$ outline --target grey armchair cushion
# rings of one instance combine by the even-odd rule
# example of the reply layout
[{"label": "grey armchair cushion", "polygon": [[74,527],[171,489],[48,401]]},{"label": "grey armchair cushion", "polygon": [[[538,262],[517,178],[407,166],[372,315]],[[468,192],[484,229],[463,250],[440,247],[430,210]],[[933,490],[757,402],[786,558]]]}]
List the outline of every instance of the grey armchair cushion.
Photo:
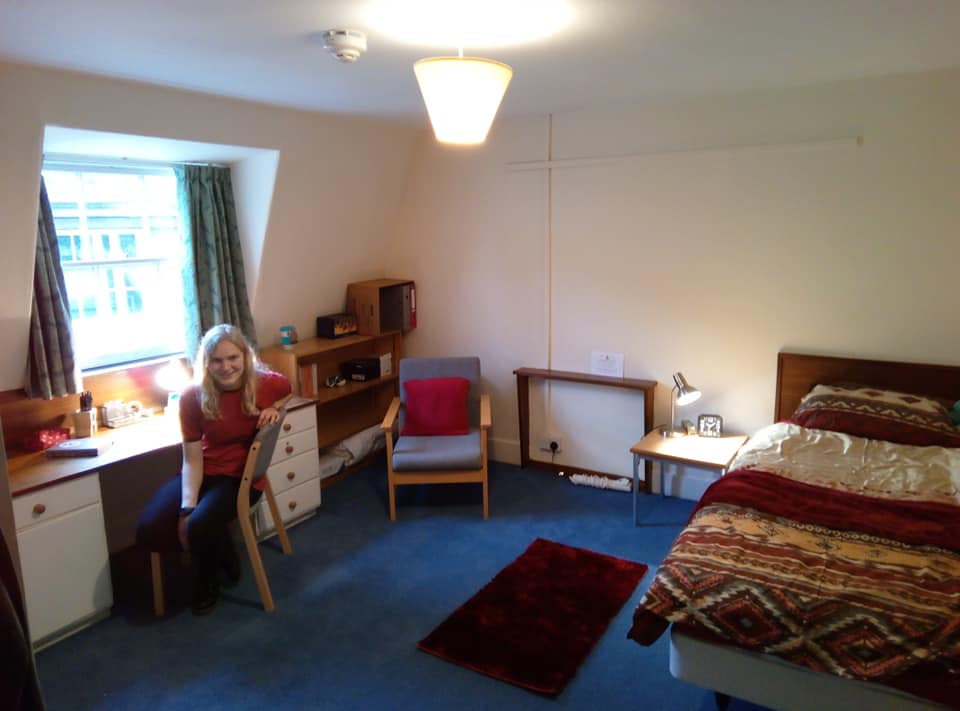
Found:
[{"label": "grey armchair cushion", "polygon": [[480,429],[472,426],[470,432],[465,435],[437,436],[401,436],[394,445],[392,462],[395,471],[463,470],[478,469],[482,466]]}]

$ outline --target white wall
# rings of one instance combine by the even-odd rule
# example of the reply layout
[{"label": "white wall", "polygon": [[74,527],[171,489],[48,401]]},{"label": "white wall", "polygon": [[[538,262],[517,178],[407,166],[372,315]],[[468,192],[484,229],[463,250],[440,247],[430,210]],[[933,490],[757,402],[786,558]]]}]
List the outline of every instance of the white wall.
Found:
[{"label": "white wall", "polygon": [[[592,349],[625,353],[627,376],[657,379],[656,422],[668,419],[670,374],[680,369],[705,395],[678,414],[694,419],[702,411],[722,414],[727,431],[752,432],[772,419],[776,354],[781,349],[960,364],[960,334],[954,290],[959,259],[960,186],[960,72],[942,72],[562,114],[546,117],[498,121],[486,146],[472,151],[451,151],[427,141],[419,144],[391,269],[418,282],[419,327],[406,346],[410,354],[477,353],[494,400],[494,458],[519,461],[514,367],[530,366],[587,371]],[[534,425],[565,437],[565,450],[556,461],[629,475],[629,446],[642,435],[639,405],[626,395],[555,386],[532,404]],[[518,162],[554,160],[552,170],[518,170]],[[863,136],[861,145],[832,139]]]},{"label": "white wall", "polygon": [[[291,110],[121,81],[0,62],[0,243],[4,256],[0,269],[0,322],[5,346],[0,352],[0,391],[21,387],[25,361],[37,219],[39,179],[45,125],[267,149],[262,156],[244,161],[235,177],[238,195],[249,207],[252,192],[269,205],[268,212],[237,209],[245,248],[250,247],[249,291],[260,345],[276,343],[279,325],[291,323],[305,336],[315,334],[315,316],[343,309],[347,282],[385,275],[385,245],[398,212],[418,128],[399,124]],[[261,255],[250,235],[265,230]]]},{"label": "white wall", "polygon": [[[683,416],[720,412],[729,430],[750,432],[771,420],[776,352],[785,348],[873,357],[960,363],[960,341],[953,290],[959,254],[960,184],[960,72],[947,72],[559,114],[498,121],[485,147],[451,151],[411,127],[282,109],[114,80],[0,63],[0,238],[5,258],[0,270],[0,323],[7,345],[0,354],[0,390],[20,387],[24,364],[43,131],[45,124],[267,149],[280,152],[259,271],[250,287],[260,343],[274,343],[277,326],[292,322],[303,335],[313,333],[315,315],[342,309],[346,282],[380,276],[410,277],[418,281],[418,327],[405,342],[408,354],[479,354],[494,403],[493,456],[518,462],[515,367],[535,366],[587,371],[591,350],[619,351],[626,355],[626,375],[658,380],[657,422],[667,418],[670,373],[679,369],[705,393]],[[565,450],[557,460],[594,469],[630,473],[629,447],[642,433],[637,397],[555,385],[534,399],[533,425],[564,437]],[[792,143],[862,135],[863,147],[832,145],[796,151]],[[239,178],[241,192],[268,183],[251,160]],[[517,162],[556,160],[551,171],[518,169]],[[763,152],[730,147],[775,143]],[[243,222],[253,231],[264,226],[251,217]],[[264,157],[264,176],[275,165]]]}]

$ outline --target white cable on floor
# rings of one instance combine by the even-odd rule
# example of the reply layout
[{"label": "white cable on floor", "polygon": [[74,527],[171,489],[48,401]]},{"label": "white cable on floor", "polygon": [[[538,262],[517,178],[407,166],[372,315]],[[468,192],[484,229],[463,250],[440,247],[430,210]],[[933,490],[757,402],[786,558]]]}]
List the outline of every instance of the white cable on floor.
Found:
[{"label": "white cable on floor", "polygon": [[590,486],[595,488],[606,489],[628,492],[632,491],[632,482],[628,479],[619,477],[615,478],[581,474],[571,474],[568,479],[575,485],[579,485]]}]

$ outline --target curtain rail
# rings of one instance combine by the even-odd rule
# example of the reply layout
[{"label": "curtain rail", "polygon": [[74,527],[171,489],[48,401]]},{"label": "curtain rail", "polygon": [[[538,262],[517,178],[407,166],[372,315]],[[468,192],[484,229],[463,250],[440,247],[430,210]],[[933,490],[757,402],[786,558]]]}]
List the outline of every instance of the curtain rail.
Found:
[{"label": "curtain rail", "polygon": [[709,147],[697,147],[686,149],[667,149],[628,154],[584,157],[541,161],[524,161],[507,163],[507,168],[512,171],[541,170],[551,168],[565,168],[632,161],[672,155],[676,156],[734,152],[797,151],[820,149],[834,147],[862,147],[864,142],[863,136],[854,136],[820,140],[803,141],[787,143],[749,144]]},{"label": "curtain rail", "polygon": [[54,165],[79,168],[86,167],[92,167],[133,170],[149,169],[170,168],[180,165],[192,165],[216,167],[221,168],[230,167],[226,164],[202,161],[158,161],[142,159],[129,159],[121,157],[98,156],[52,153],[48,153],[43,156],[44,165]]}]

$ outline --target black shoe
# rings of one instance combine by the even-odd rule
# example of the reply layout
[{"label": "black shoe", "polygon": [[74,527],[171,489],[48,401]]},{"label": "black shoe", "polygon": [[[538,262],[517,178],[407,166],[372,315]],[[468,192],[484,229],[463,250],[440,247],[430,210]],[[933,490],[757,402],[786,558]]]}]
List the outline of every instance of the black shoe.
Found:
[{"label": "black shoe", "polygon": [[242,566],[241,561],[231,541],[227,541],[226,545],[223,548],[219,559],[221,576],[220,577],[222,586],[228,589],[236,587],[242,575]]},{"label": "black shoe", "polygon": [[218,582],[213,578],[198,578],[195,586],[191,610],[194,615],[200,616],[208,614],[214,610],[217,606],[220,598]]}]

